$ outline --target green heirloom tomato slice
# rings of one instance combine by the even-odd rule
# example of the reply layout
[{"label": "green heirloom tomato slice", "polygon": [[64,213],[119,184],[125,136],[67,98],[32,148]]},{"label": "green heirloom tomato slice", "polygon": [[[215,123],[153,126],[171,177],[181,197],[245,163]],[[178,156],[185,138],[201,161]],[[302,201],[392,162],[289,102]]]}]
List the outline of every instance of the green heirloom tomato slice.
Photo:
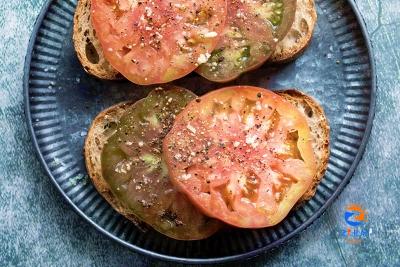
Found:
[{"label": "green heirloom tomato slice", "polygon": [[226,0],[92,0],[91,10],[92,14],[92,23],[106,58],[112,66],[132,82],[142,85],[164,83],[180,78],[191,72],[201,63],[206,62],[210,54],[214,49],[225,24],[227,7]]},{"label": "green heirloom tomato slice", "polygon": [[262,19],[257,17],[254,13],[250,12],[249,8],[244,1],[238,0],[229,1],[228,8],[228,17],[226,27],[216,48],[211,54],[211,56],[207,62],[199,66],[196,72],[209,80],[219,82],[226,82],[234,79],[244,72],[248,71],[257,67],[265,62],[273,53],[276,45],[273,34],[273,29],[271,23],[265,23]]},{"label": "green heirloom tomato slice", "polygon": [[193,206],[184,194],[178,192],[176,188],[170,182],[167,168],[162,155],[162,140],[171,127],[175,117],[186,105],[190,101],[196,97],[191,91],[175,87],[167,90],[157,89],[151,92],[148,97],[137,102],[124,113],[115,129],[115,133],[109,138],[103,149],[101,157],[103,177],[109,185],[114,195],[125,207],[130,210],[139,218],[161,233],[173,238],[181,240],[193,240],[206,238],[218,230],[220,223],[203,215],[200,211]]},{"label": "green heirloom tomato slice", "polygon": [[267,22],[272,23],[274,31],[274,35],[279,41],[283,39],[289,31],[294,21],[296,9],[297,0],[243,0],[246,4],[250,11],[258,17]]},{"label": "green heirloom tomato slice", "polygon": [[228,16],[225,29],[217,46],[206,63],[199,66],[196,72],[207,79],[216,82],[228,82],[238,77],[243,73],[256,68],[263,64],[273,53],[277,43],[284,38],[291,27],[293,23],[296,9],[296,0],[234,0],[228,2]]},{"label": "green heirloom tomato slice", "polygon": [[177,117],[172,128],[164,140],[164,154],[172,180],[204,213],[234,226],[246,228],[256,228],[272,226],[279,223],[307,190],[312,182],[316,172],[314,153],[311,144],[311,135],[306,119],[295,107],[278,95],[261,88],[244,86],[226,88],[211,92],[190,103]]}]

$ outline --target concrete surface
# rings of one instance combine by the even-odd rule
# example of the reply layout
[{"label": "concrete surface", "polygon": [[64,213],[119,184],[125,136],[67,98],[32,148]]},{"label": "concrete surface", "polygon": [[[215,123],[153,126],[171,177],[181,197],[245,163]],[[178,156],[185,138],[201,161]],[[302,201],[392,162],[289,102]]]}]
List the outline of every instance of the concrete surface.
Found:
[{"label": "concrete surface", "polygon": [[[0,184],[0,266],[160,266],[165,264],[134,253],[109,240],[95,230],[72,210],[57,191],[43,171],[34,153],[25,123],[22,89],[23,64],[30,34],[35,20],[45,0],[18,0],[14,1],[1,1],[0,8]],[[399,217],[400,193],[400,169],[399,165],[400,135],[400,48],[400,0],[357,0],[356,2],[364,17],[373,44],[378,76],[378,92],[375,122],[366,152],[351,182],[327,212],[308,229],[281,248],[241,264],[259,266],[400,266],[400,221]],[[348,203],[359,203],[368,211],[369,238],[357,245],[347,243],[337,232],[346,227],[342,215]]]}]

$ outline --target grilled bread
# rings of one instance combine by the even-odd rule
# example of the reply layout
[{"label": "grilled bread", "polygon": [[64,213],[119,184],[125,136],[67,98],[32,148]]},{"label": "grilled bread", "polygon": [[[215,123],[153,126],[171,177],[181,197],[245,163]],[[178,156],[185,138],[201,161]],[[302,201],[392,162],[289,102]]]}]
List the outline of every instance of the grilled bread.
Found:
[{"label": "grilled bread", "polygon": [[[94,120],[88,132],[84,148],[84,156],[88,173],[94,185],[98,191],[110,204],[114,209],[139,226],[140,222],[132,212],[116,199],[102,175],[101,156],[103,147],[112,133],[108,129],[110,125],[118,122],[124,113],[135,102],[124,102],[115,105],[101,112]],[[329,125],[322,108],[314,99],[296,90],[285,90],[287,91],[276,92],[297,107],[305,116],[309,124],[313,140],[312,143],[316,157],[318,171],[313,183],[308,190],[299,201],[300,203],[311,198],[315,193],[316,187],[323,176],[327,167],[329,154]]]}]

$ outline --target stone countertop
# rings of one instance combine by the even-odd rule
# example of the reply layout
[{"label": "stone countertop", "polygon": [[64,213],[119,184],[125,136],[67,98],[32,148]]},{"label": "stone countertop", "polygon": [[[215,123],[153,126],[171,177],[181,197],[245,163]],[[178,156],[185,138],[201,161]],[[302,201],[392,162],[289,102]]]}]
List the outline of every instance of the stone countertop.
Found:
[{"label": "stone countertop", "polygon": [[[0,157],[0,266],[157,266],[166,264],[132,252],[103,236],[72,210],[53,185],[42,169],[35,155],[25,122],[22,88],[23,64],[30,35],[36,18],[45,0],[18,0],[14,1],[1,1],[0,6],[0,146],[2,153]],[[366,23],[373,47],[377,70],[378,91],[375,121],[365,154],[350,183],[330,208],[305,231],[280,248],[250,260],[241,264],[260,266],[400,266],[400,221],[399,217],[400,193],[400,164],[398,163],[400,146],[400,93],[400,0],[355,0]],[[368,211],[368,221],[367,226],[370,231],[370,237],[358,245],[348,244],[337,232],[345,227],[343,216],[345,206],[350,203],[358,203]]]}]

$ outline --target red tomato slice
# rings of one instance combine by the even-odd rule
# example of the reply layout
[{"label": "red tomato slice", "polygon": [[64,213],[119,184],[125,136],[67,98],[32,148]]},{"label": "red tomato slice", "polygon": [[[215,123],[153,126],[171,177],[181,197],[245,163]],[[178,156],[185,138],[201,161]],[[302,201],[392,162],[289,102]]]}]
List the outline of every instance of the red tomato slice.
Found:
[{"label": "red tomato slice", "polygon": [[150,84],[165,83],[179,78],[191,72],[200,64],[206,62],[211,53],[217,44],[219,35],[224,28],[226,16],[226,0],[141,0],[92,0],[92,22],[106,58],[111,64],[116,69],[132,82],[145,85]]},{"label": "red tomato slice", "polygon": [[164,140],[163,149],[172,182],[178,186],[204,213],[234,226],[246,228],[257,228],[275,225],[281,221],[309,187],[316,172],[315,160],[311,142],[310,130],[304,116],[292,105],[281,97],[268,90],[246,86],[224,88],[207,94],[191,102],[177,117],[171,130]]}]

